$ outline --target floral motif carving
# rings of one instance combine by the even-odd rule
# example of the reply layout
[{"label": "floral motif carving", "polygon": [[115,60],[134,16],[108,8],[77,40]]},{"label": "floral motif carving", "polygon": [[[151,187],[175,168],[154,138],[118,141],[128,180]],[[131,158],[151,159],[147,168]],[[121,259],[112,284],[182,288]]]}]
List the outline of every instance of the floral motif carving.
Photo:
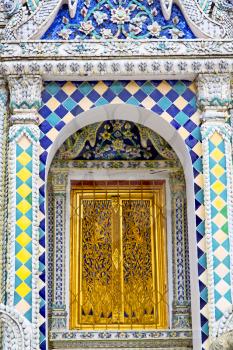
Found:
[{"label": "floral motif carving", "polygon": [[165,159],[176,160],[177,158],[174,152],[166,142],[158,135],[151,131],[151,129],[129,122],[115,120],[113,121],[93,124],[79,131],[73,135],[62,145],[57,157],[62,159],[93,160],[163,160]]},{"label": "floral motif carving", "polygon": [[[168,21],[164,21],[160,6],[153,0],[132,0],[122,1],[104,0],[100,1],[94,0],[84,0],[79,3],[79,7],[74,19],[70,18],[68,12],[68,8],[65,6],[61,9],[54,23],[48,31],[44,34],[43,38],[47,38],[57,39],[61,38],[65,40],[78,38],[85,39],[93,38],[94,39],[120,39],[125,38],[138,39],[157,38],[162,37],[172,39],[183,38],[181,37],[193,38],[194,36],[186,24],[184,19],[177,7],[174,8]],[[58,20],[62,15],[62,20]]]}]

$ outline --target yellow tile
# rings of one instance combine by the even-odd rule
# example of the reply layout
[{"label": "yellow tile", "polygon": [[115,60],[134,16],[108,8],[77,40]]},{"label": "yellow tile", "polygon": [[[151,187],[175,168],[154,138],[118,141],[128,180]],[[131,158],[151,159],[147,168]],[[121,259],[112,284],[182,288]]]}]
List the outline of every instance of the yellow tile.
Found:
[{"label": "yellow tile", "polygon": [[84,97],[79,103],[80,107],[84,110],[86,110],[90,109],[91,106],[93,106],[93,102],[89,101],[91,100],[86,97]]},{"label": "yellow tile", "polygon": [[173,119],[170,114],[165,111],[165,112],[162,113],[161,117],[165,120],[170,123]]},{"label": "yellow tile", "polygon": [[112,104],[121,104],[124,102],[117,96],[115,97],[114,98],[111,103]]},{"label": "yellow tile", "polygon": [[188,103],[182,96],[179,96],[173,103],[178,109],[182,110]]},{"label": "yellow tile", "polygon": [[24,298],[31,290],[28,285],[24,282],[20,284],[16,289],[17,292],[20,296]]},{"label": "yellow tile", "polygon": [[202,152],[203,154],[202,149],[202,145],[199,141],[193,148],[193,153],[194,151],[197,155],[202,156]]},{"label": "yellow tile", "polygon": [[25,247],[31,240],[31,238],[26,232],[22,232],[16,239],[17,242],[23,247]]},{"label": "yellow tile", "polygon": [[23,214],[25,214],[31,207],[30,203],[24,199],[17,205],[18,210]]},{"label": "yellow tile", "polygon": [[24,166],[28,164],[31,160],[31,156],[29,156],[26,152],[22,152],[20,155],[20,156],[17,157],[17,159],[20,163],[21,164]]},{"label": "yellow tile", "polygon": [[182,126],[181,126],[178,131],[180,135],[181,135],[183,139],[185,139],[191,134]]},{"label": "yellow tile", "polygon": [[192,83],[189,87],[189,88],[192,92],[196,94],[197,92],[197,88],[196,83]]},{"label": "yellow tile", "polygon": [[217,180],[211,187],[215,192],[215,193],[219,195],[219,194],[223,193],[222,192],[225,188],[225,186],[221,181]]},{"label": "yellow tile", "polygon": [[210,139],[212,143],[216,146],[217,146],[221,143],[223,139],[221,135],[219,133],[215,132],[214,133],[211,137]]},{"label": "yellow tile", "polygon": [[213,202],[214,207],[220,211],[226,204],[226,203],[222,198],[218,196]]},{"label": "yellow tile", "polygon": [[19,144],[21,148],[26,149],[31,145],[31,142],[25,135],[23,136],[19,139],[18,144]]},{"label": "yellow tile", "polygon": [[146,109],[151,109],[154,105],[155,107],[156,102],[149,96],[147,96],[141,103],[143,107],[148,108]]},{"label": "yellow tile", "polygon": [[24,182],[28,180],[31,176],[32,175],[30,171],[24,167],[25,168],[23,168],[17,173],[17,177],[21,179]]},{"label": "yellow tile", "polygon": [[162,81],[158,86],[157,88],[161,93],[165,95],[170,91],[172,87],[171,86],[168,82],[164,81]]},{"label": "yellow tile", "polygon": [[136,82],[134,81],[132,81],[128,83],[125,87],[131,94],[135,94],[140,88]]},{"label": "yellow tile", "polygon": [[212,151],[210,155],[212,159],[216,160],[217,161],[221,160],[223,158],[224,154],[225,153],[221,152],[217,147],[216,149]]},{"label": "yellow tile", "polygon": [[31,220],[29,220],[26,216],[22,216],[21,218],[16,221],[16,224],[23,230],[21,231],[25,231],[31,224]]},{"label": "yellow tile", "polygon": [[62,89],[66,94],[70,96],[73,92],[77,90],[77,88],[74,83],[70,82],[66,82],[63,86]]},{"label": "yellow tile", "polygon": [[23,265],[16,271],[16,275],[22,280],[24,280],[28,278],[28,277],[31,273],[31,271],[24,265]]},{"label": "yellow tile", "polygon": [[46,135],[51,141],[55,141],[55,140],[57,137],[59,133],[59,131],[54,128],[52,128]]},{"label": "yellow tile", "polygon": [[27,185],[26,184],[22,184],[17,190],[17,191],[20,195],[22,197],[26,197],[32,192],[31,188]]},{"label": "yellow tile", "polygon": [[191,117],[190,119],[197,125],[200,125],[201,119],[201,115],[199,111],[196,111]]},{"label": "yellow tile", "polygon": [[69,111],[64,117],[63,119],[62,119],[65,124],[69,124],[67,123],[74,119],[74,117]]},{"label": "yellow tile", "polygon": [[108,89],[108,86],[102,81],[98,82],[94,87],[94,89],[99,95],[103,95]]},{"label": "yellow tile", "polygon": [[217,164],[211,169],[211,173],[214,175],[216,176],[214,177],[220,177],[224,174],[225,170],[223,167],[218,164]]},{"label": "yellow tile", "polygon": [[20,250],[19,253],[16,254],[17,259],[24,264],[31,258],[31,254],[24,248]]},{"label": "yellow tile", "polygon": [[47,101],[46,105],[51,111],[55,111],[60,104],[60,102],[53,97],[51,98]]}]

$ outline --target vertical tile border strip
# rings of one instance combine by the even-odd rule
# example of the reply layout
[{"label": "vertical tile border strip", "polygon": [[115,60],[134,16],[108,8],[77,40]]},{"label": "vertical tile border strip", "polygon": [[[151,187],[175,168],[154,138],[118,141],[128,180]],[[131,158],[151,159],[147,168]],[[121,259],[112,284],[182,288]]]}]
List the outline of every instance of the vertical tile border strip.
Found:
[{"label": "vertical tile border strip", "polygon": [[[9,253],[8,254],[9,257],[15,257],[15,238],[16,233],[15,229],[16,219],[16,196],[17,192],[16,177],[16,146],[19,139],[24,136],[30,141],[33,147],[32,160],[32,229],[32,301],[31,305],[32,311],[32,324],[33,326],[32,331],[33,333],[32,350],[38,350],[39,344],[38,327],[39,305],[38,274],[39,269],[38,264],[39,249],[38,228],[39,197],[38,194],[39,168],[39,156],[38,152],[40,131],[38,127],[34,125],[14,125],[10,127],[9,134],[10,147],[9,158],[9,172],[10,176],[9,183],[9,215],[10,217],[8,231],[10,234],[10,240],[11,244]],[[9,297],[8,302],[12,306],[14,302],[14,296],[15,286],[14,282],[15,276],[15,261],[11,258],[8,282]]]},{"label": "vertical tile border strip", "polygon": [[[59,82],[45,83],[45,87],[42,94],[43,106],[39,111],[40,117],[40,126],[41,134],[40,141],[41,145],[40,162],[40,229],[41,249],[43,252],[45,241],[44,235],[45,233],[45,169],[50,147],[59,135],[61,129],[82,112],[101,105],[116,103],[122,103],[131,104],[148,109],[155,113],[160,117],[165,119],[168,123],[174,127],[183,139],[189,151],[193,163],[194,183],[194,191],[196,200],[197,240],[197,248],[199,251],[199,260],[198,264],[200,289],[201,287],[203,292],[206,288],[206,264],[205,259],[203,222],[204,218],[203,203],[203,197],[202,193],[203,189],[202,164],[202,154],[200,128],[200,117],[197,112],[196,101],[196,90],[193,82],[172,80],[174,81],[144,81],[140,80],[132,81],[108,81],[74,82]],[[208,315],[206,311],[207,298],[202,298],[200,307],[203,347],[205,350],[208,342],[208,330],[206,326],[208,319]],[[41,339],[41,350],[46,349],[45,328],[45,322],[43,314],[41,312],[40,321],[44,334]],[[67,103],[73,105],[65,112],[63,104],[65,95],[67,93]],[[101,93],[101,84],[105,87]],[[68,93],[68,84],[72,91]],[[53,110],[49,108],[55,102]],[[44,276],[45,270],[39,272]],[[77,95],[72,100],[71,95]],[[180,111],[179,115],[175,114]]]},{"label": "vertical tile border strip", "polygon": [[[233,208],[232,201],[232,197],[233,193],[232,188],[232,180],[233,172],[232,174],[231,141],[232,128],[229,125],[223,122],[216,123],[210,122],[211,123],[205,122],[201,127],[203,147],[203,169],[205,185],[204,190],[205,214],[206,212],[205,221],[205,231],[207,255],[208,290],[209,325],[209,331],[210,341],[212,341],[216,338],[218,330],[218,323],[216,319],[216,303],[215,296],[216,288],[214,276],[214,253],[212,241],[212,214],[211,210],[212,202],[210,192],[211,194],[211,185],[210,176],[211,174],[210,163],[209,141],[215,132],[220,135],[224,143],[225,149],[226,173],[227,207],[227,222],[229,227],[228,230],[228,237],[230,244],[230,264],[229,269],[231,272],[231,282],[229,287],[231,288],[233,272],[233,244],[232,229],[233,225],[232,218],[233,220],[232,212]],[[231,292],[231,302],[232,300],[232,290]]]}]

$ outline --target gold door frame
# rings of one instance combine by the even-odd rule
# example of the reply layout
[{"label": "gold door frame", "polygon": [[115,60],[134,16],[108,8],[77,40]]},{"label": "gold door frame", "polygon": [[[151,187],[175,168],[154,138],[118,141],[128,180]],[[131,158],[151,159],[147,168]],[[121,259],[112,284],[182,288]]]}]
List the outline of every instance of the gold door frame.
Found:
[{"label": "gold door frame", "polygon": [[[71,185],[71,213],[70,217],[71,223],[70,256],[70,329],[137,329],[150,328],[164,329],[168,327],[167,257],[165,194],[165,181],[158,180],[156,181],[99,181],[94,182],[90,181],[73,181]],[[131,323],[124,322],[124,311],[114,322],[109,324],[101,323],[100,321],[89,324],[81,322],[82,316],[81,304],[83,303],[82,298],[82,246],[81,241],[82,235],[81,222],[80,218],[83,218],[83,203],[88,200],[95,201],[112,201],[112,220],[115,220],[114,228],[118,227],[120,234],[120,244],[114,240],[114,231],[112,234],[112,269],[117,273],[119,264],[122,270],[123,263],[122,222],[122,205],[123,201],[135,201],[146,200],[150,202],[151,224],[151,247],[153,279],[154,309],[156,306],[156,316],[153,323],[144,322],[133,324],[131,319]],[[121,283],[118,287],[123,291],[123,271],[121,273]],[[124,308],[124,300],[121,301],[122,308]],[[112,320],[116,317],[113,311]],[[121,213],[119,217],[117,213],[119,209]],[[125,299],[122,291],[121,298]],[[117,294],[116,287],[113,293]]]}]

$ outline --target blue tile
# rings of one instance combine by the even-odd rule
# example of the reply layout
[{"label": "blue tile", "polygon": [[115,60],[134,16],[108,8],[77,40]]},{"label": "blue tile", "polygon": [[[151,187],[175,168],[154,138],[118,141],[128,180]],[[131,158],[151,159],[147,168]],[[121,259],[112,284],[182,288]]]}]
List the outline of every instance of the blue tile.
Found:
[{"label": "blue tile", "polygon": [[94,90],[93,90],[86,96],[91,100],[89,101],[96,102],[100,97],[100,95]]},{"label": "blue tile", "polygon": [[118,95],[121,100],[125,102],[132,96],[127,90],[124,90]]},{"label": "blue tile", "polygon": [[147,96],[147,94],[141,90],[139,90],[134,94],[134,98],[140,102],[142,102]]},{"label": "blue tile", "polygon": [[55,127],[59,132],[65,125],[66,124],[62,121],[60,121]]},{"label": "blue tile", "polygon": [[76,102],[80,102],[80,101],[84,96],[84,94],[77,89],[78,90],[76,90],[69,96]]},{"label": "blue tile", "polygon": [[109,102],[110,102],[117,96],[109,89],[101,96]]},{"label": "blue tile", "polygon": [[52,143],[52,142],[46,135],[40,140],[40,144],[42,148],[46,150]]},{"label": "blue tile", "polygon": [[69,111],[73,109],[76,105],[77,104],[76,101],[75,101],[70,97],[69,97],[63,102],[63,106]]},{"label": "blue tile", "polygon": [[111,90],[112,90],[115,95],[118,95],[123,91],[126,84],[126,82],[124,83],[120,81],[116,81],[112,82],[109,82],[109,86]]},{"label": "blue tile", "polygon": [[174,102],[179,96],[179,94],[175,91],[173,89],[169,91],[166,95],[166,96],[170,101]]},{"label": "blue tile", "polygon": [[86,96],[92,89],[92,85],[88,82],[84,82],[82,83],[78,86],[78,90],[81,91],[82,94]]},{"label": "blue tile", "polygon": [[174,119],[180,111],[179,110],[176,106],[172,104],[167,110],[167,114],[168,112]]},{"label": "blue tile", "polygon": [[44,151],[40,156],[40,161],[44,164],[46,164],[47,156],[48,156],[48,152],[46,151]]},{"label": "blue tile", "polygon": [[190,117],[196,112],[196,109],[194,108],[189,104],[188,103],[182,111],[187,115]]},{"label": "blue tile", "polygon": [[59,83],[53,82],[52,82],[46,85],[46,91],[53,96],[54,95],[59,91],[61,87]]},{"label": "blue tile", "polygon": [[41,98],[42,96],[42,101],[44,104],[51,98],[51,94],[50,94],[45,90],[43,90],[42,93]]},{"label": "blue tile", "polygon": [[174,127],[176,127],[174,128],[178,130],[180,128],[180,124],[177,123],[175,119],[171,121],[171,125]]},{"label": "blue tile", "polygon": [[156,104],[157,105],[153,106],[151,110],[155,113],[159,115],[160,115],[164,112],[162,108],[159,108],[161,107]]},{"label": "blue tile", "polygon": [[52,127],[45,119],[40,125],[40,129],[45,135],[50,129],[51,131]]},{"label": "blue tile", "polygon": [[182,96],[185,100],[189,102],[193,99],[195,95],[194,94],[191,90],[187,88],[182,95]]},{"label": "blue tile", "polygon": [[63,118],[68,112],[68,110],[62,105],[60,105],[54,112],[61,118]]},{"label": "blue tile", "polygon": [[151,98],[156,102],[158,102],[163,96],[163,95],[160,91],[156,90],[154,90],[150,95]]},{"label": "blue tile", "polygon": [[68,96],[63,90],[59,90],[54,97],[61,103],[66,100]]},{"label": "blue tile", "polygon": [[39,109],[38,113],[44,118],[46,118],[52,113],[50,109],[45,105],[43,107]]},{"label": "blue tile", "polygon": [[71,112],[74,116],[78,116],[79,114],[83,112],[83,109],[78,105],[73,109],[72,108]]},{"label": "blue tile", "polygon": [[191,133],[196,127],[196,125],[192,120],[188,120],[183,126],[185,129]]}]

